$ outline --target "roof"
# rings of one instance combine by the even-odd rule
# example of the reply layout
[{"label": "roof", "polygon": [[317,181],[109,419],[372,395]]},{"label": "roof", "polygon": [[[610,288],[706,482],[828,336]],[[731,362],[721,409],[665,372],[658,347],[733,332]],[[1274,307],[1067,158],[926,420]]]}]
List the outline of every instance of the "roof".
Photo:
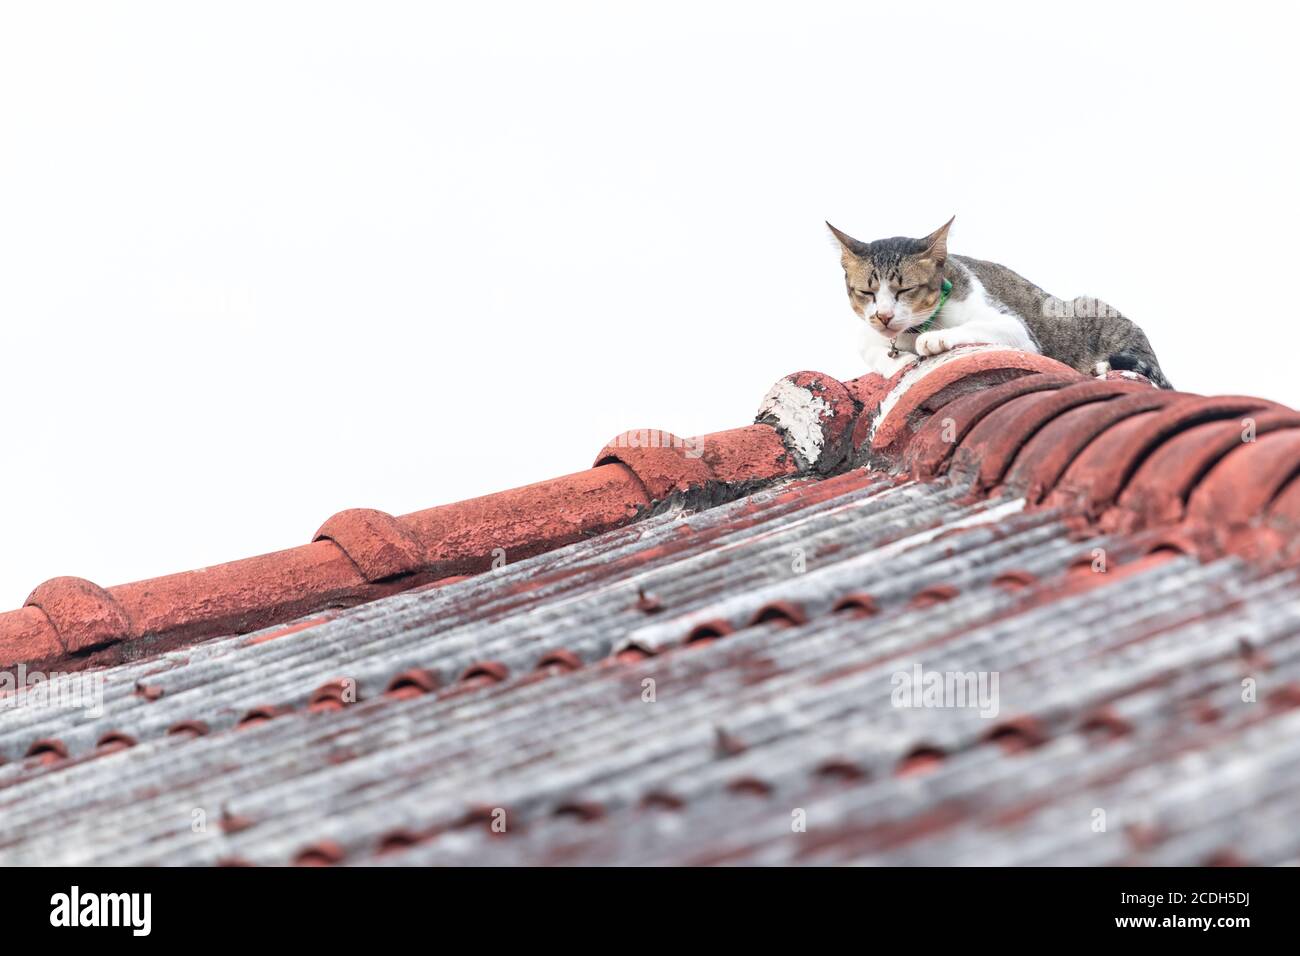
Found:
[{"label": "roof", "polygon": [[[1285,862],[1300,859],[1300,548],[1300,414],[1264,400],[1158,391],[1137,380],[1094,381],[1037,355],[977,346],[922,362],[887,381],[874,375],[847,382],[805,371],[779,381],[762,401],[755,425],[689,440],[652,430],[624,433],[600,451],[592,468],[558,480],[398,518],[371,511],[341,512],[302,548],[116,589],[63,578],[40,587],[23,609],[0,616],[0,644],[14,665],[70,671],[44,685],[47,695],[77,680],[103,689],[99,716],[13,690],[0,695],[0,860],[6,863],[1130,863]],[[923,697],[931,675],[948,679],[947,697]],[[980,707],[949,699],[965,678]]]}]

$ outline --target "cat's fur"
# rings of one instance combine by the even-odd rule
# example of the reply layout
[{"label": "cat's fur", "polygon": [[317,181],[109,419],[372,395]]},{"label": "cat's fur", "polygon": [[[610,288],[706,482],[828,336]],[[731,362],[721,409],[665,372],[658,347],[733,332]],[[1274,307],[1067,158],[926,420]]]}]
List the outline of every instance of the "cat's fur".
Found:
[{"label": "cat's fur", "polygon": [[[866,322],[862,354],[870,369],[888,375],[920,356],[935,355],[962,344],[983,343],[1000,344],[1046,355],[1088,375],[1103,375],[1111,369],[1138,372],[1161,388],[1171,388],[1142,329],[1100,300],[1082,297],[1067,301],[1057,299],[1003,265],[947,253],[949,222],[923,239],[898,237],[862,243],[827,223],[840,245],[849,301],[855,313]],[[909,331],[925,323],[939,304],[944,278],[952,283],[951,293],[929,330],[919,333]]]}]

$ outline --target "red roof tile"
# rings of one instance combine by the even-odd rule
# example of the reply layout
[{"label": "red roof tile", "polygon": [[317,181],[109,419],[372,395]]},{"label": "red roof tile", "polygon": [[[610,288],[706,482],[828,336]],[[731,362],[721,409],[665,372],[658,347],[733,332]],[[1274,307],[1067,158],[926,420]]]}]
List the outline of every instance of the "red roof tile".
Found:
[{"label": "red roof tile", "polygon": [[[103,646],[97,627],[134,607],[114,589],[52,588],[40,620],[91,636],[81,662],[115,652],[133,659],[101,670],[100,716],[18,699],[0,731],[0,859],[8,862],[345,864],[435,862],[653,863],[946,862],[1197,863],[1230,852],[1246,863],[1286,862],[1300,853],[1295,777],[1300,677],[1300,567],[1276,568],[1293,557],[1296,473],[1290,413],[1239,414],[1240,403],[1158,392],[1133,381],[1095,383],[1053,366],[1043,372],[982,348],[901,375],[839,383],[809,372],[783,379],[762,402],[758,424],[693,441],[653,432],[631,432],[605,447],[593,472],[625,475],[634,503],[617,528],[488,573],[490,538],[466,558],[429,564],[438,542],[408,518],[344,512],[309,549],[337,556],[364,585],[408,591],[357,609],[319,608],[298,619],[157,654],[152,649],[193,638],[146,634]],[[1001,679],[992,713],[895,703],[892,680],[921,666]],[[207,807],[217,825],[200,835],[174,806]],[[1088,814],[1104,806],[1115,837],[1094,834]],[[807,833],[790,830],[791,807],[807,809]],[[514,519],[529,519],[528,504],[506,492]],[[1242,697],[1242,677],[1258,681],[1259,705]],[[479,514],[498,514],[494,495],[473,505]]]},{"label": "red roof tile", "polygon": [[23,608],[0,614],[0,665],[57,665],[63,669],[114,662],[224,634],[251,632],[280,622],[487,570],[496,559],[526,558],[635,521],[669,500],[706,504],[730,500],[776,478],[825,476],[857,465],[927,480],[944,474],[967,478],[975,495],[1007,487],[1038,503],[1064,504],[1102,527],[1129,531],[1183,522],[1182,535],[1198,548],[1231,549],[1266,557],[1293,554],[1295,522],[1300,519],[1300,414],[1264,400],[1242,397],[1212,398],[1155,390],[1132,374],[1093,381],[1045,357],[999,348],[974,346],[918,363],[887,380],[873,373],[846,383],[816,372],[796,372],[777,383],[762,400],[755,424],[686,440],[659,430],[626,431],[602,448],[591,468],[561,478],[398,517],[370,509],[348,509],[328,518],[308,545],[207,568],[109,588],[76,578],[55,578],[35,588]]}]

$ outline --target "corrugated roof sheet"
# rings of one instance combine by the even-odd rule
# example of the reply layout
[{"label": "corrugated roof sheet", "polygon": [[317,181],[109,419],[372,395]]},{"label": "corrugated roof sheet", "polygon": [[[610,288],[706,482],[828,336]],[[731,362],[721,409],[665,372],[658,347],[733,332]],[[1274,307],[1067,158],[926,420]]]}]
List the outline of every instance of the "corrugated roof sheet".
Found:
[{"label": "corrugated roof sheet", "polygon": [[[978,350],[877,382],[840,383],[803,372],[773,389],[754,428],[779,436],[789,465],[764,478],[695,448],[741,447],[741,440],[614,441],[594,468],[628,468],[648,495],[635,521],[467,578],[417,579],[356,608],[318,607],[296,621],[193,643],[134,638],[123,661],[58,678],[46,690],[103,678],[103,714],[0,695],[0,861],[7,863],[540,863],[1274,863],[1300,860],[1300,576],[1292,521],[1300,463],[1292,412],[1255,399],[1210,399],[1070,376],[1011,353]],[[935,701],[900,693],[924,674],[950,678],[949,694]],[[953,700],[957,686],[985,692],[983,700]]]},{"label": "corrugated roof sheet", "polygon": [[[25,708],[6,715],[0,747],[0,855],[8,863],[417,862],[421,863],[1206,862],[1228,853],[1262,863],[1290,860],[1300,849],[1296,691],[1300,670],[1300,583],[1294,570],[1266,573],[1233,556],[1206,563],[1165,550],[1146,555],[1131,537],[1073,536],[1053,509],[1026,513],[1016,497],[964,504],[957,488],[887,481],[858,471],[823,483],[775,489],[698,514],[672,513],[450,586],[391,597],[298,629],[229,638],[107,670],[104,716]],[[894,677],[919,665],[928,671],[997,672],[1000,692],[995,718],[969,708],[894,707]],[[312,693],[342,679],[356,682],[356,704]],[[1260,682],[1257,702],[1241,701],[1243,675]],[[26,755],[40,740],[65,758]],[[1094,549],[1105,550],[1107,571],[1093,572]],[[1106,832],[1092,832],[1097,808],[1106,813]],[[791,829],[797,810],[806,812],[806,831]],[[499,807],[507,832],[490,827]]]}]

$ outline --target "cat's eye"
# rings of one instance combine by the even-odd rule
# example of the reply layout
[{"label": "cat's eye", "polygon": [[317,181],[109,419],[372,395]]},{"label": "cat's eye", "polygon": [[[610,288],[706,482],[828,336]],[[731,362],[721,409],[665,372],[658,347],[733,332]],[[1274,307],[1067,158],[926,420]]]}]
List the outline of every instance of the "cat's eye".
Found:
[{"label": "cat's eye", "polygon": [[905,288],[901,288],[896,291],[895,296],[899,297],[914,290],[917,287],[907,287]]},{"label": "cat's eye", "polygon": [[873,292],[866,290],[855,289],[854,293],[865,298],[874,296]]}]

